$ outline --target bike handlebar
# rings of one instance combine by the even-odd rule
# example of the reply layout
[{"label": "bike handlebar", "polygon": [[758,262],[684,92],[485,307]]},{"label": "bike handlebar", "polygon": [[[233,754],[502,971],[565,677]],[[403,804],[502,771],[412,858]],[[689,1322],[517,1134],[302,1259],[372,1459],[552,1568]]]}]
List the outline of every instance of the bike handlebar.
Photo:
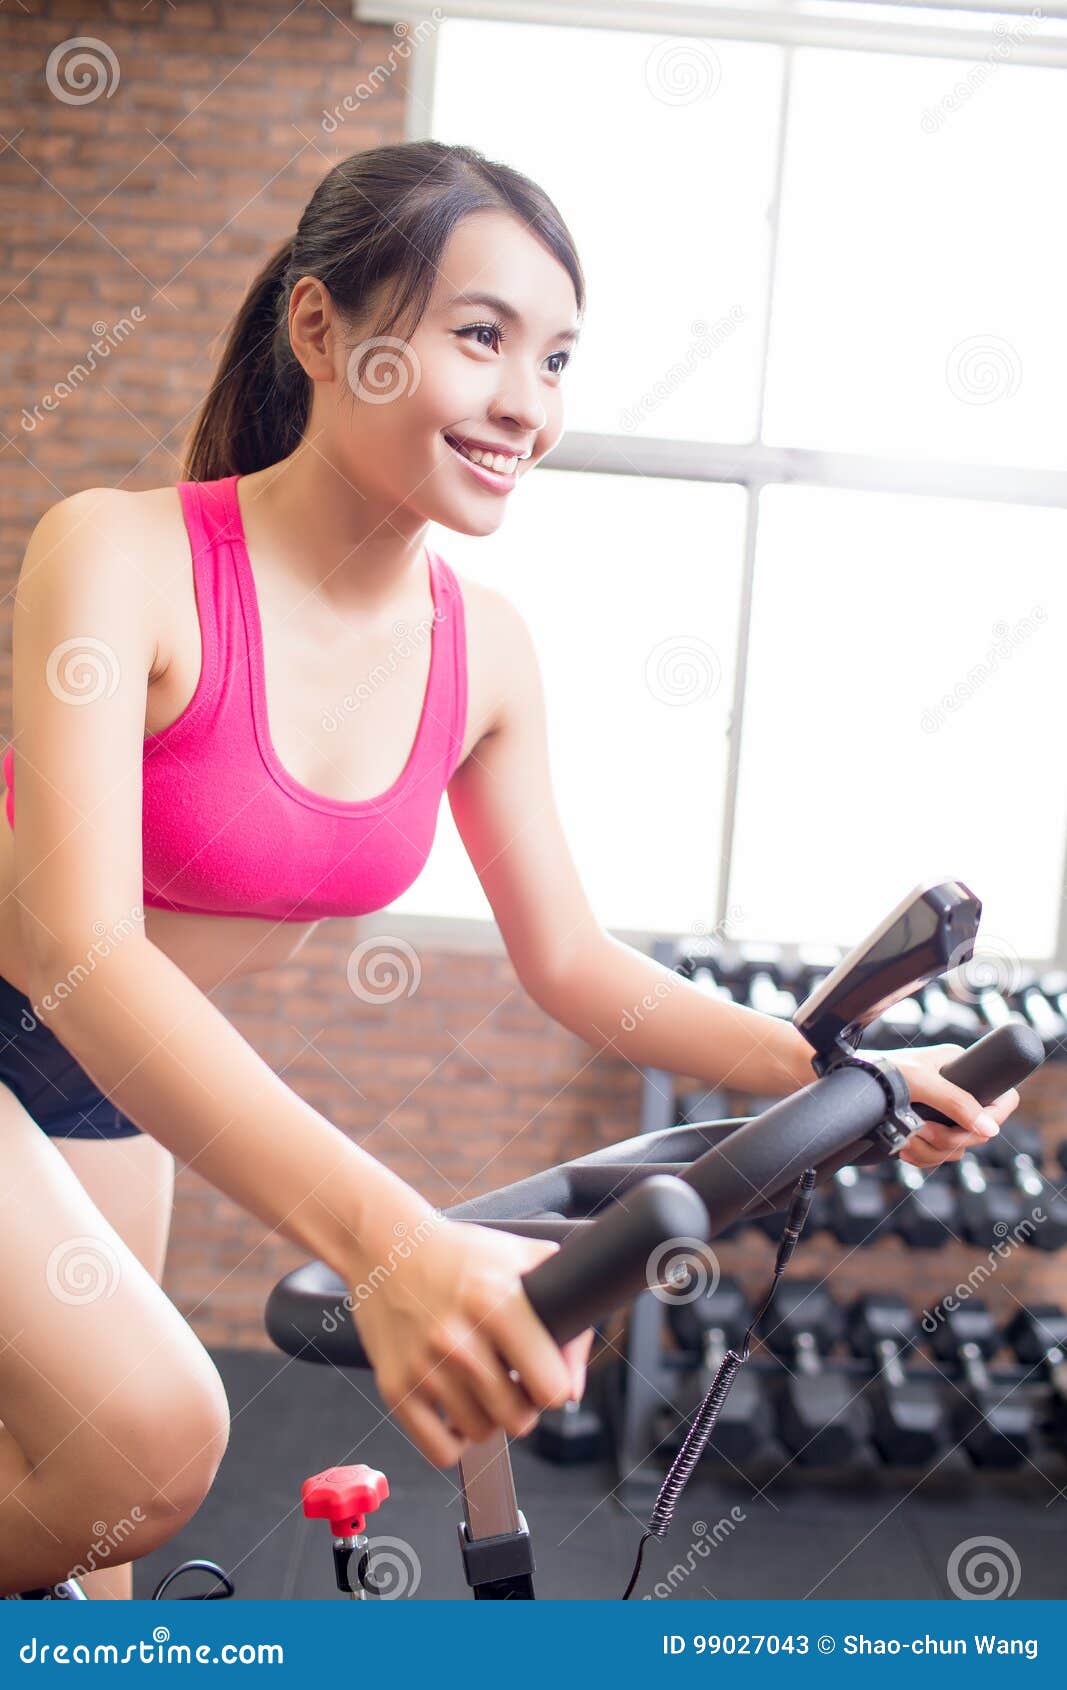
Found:
[{"label": "bike handlebar", "polygon": [[[445,1216],[532,1235],[563,1237],[559,1250],[522,1278],[530,1303],[556,1342],[562,1344],[654,1284],[653,1261],[668,1262],[667,1248],[706,1243],[742,1214],[750,1217],[784,1208],[797,1178],[809,1166],[824,1180],[846,1163],[879,1161],[898,1151],[925,1118],[955,1124],[932,1107],[910,1108],[902,1076],[885,1060],[868,1060],[861,1051],[859,1062],[845,1062],[754,1118],[742,1122],[667,1129],[616,1144],[445,1211]],[[266,1322],[269,1335],[284,1352],[355,1368],[369,1364],[351,1316],[351,1291],[322,1263],[311,1263],[284,1279],[267,1300]],[[985,1105],[1023,1081],[1044,1059],[1043,1043],[1025,1023],[1013,1020],[994,1030],[944,1067],[941,1073]],[[893,1112],[900,1137],[895,1146],[875,1137]],[[567,1218],[577,1208],[585,1218]]]}]

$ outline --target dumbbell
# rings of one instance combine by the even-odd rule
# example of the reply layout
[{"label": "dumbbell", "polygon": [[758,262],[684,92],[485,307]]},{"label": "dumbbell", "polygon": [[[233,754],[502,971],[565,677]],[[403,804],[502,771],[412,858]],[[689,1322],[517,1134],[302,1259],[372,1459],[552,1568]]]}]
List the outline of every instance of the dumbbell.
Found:
[{"label": "dumbbell", "polygon": [[953,1431],[977,1466],[1005,1468],[1019,1465],[1028,1457],[1032,1440],[1033,1410],[1023,1397],[996,1383],[985,1364],[1000,1345],[994,1322],[984,1302],[973,1297],[960,1308],[940,1315],[929,1342],[937,1358],[955,1365],[963,1395],[956,1394],[951,1413]]},{"label": "dumbbell", "polygon": [[842,1244],[853,1246],[873,1242],[883,1228],[886,1210],[884,1185],[880,1174],[849,1165],[838,1169],[827,1184],[827,1225]]},{"label": "dumbbell", "polygon": [[779,1435],[785,1447],[799,1464],[807,1466],[848,1466],[867,1442],[871,1413],[862,1398],[854,1393],[855,1381],[840,1371],[827,1371],[823,1361],[841,1337],[843,1325],[841,1310],[817,1280],[782,1280],[771,1306],[759,1324],[762,1338],[789,1369],[777,1383]]},{"label": "dumbbell", "polygon": [[1046,1057],[1065,1054],[1067,1047],[1067,1001],[1061,1008],[1056,1001],[1057,996],[1062,999],[1067,995],[1067,975],[1059,976],[1061,991],[1055,995],[1044,988],[1054,985],[1056,977],[1047,974],[1042,981],[1028,980],[1022,981],[1012,999],[1016,1012],[1025,1018],[1042,1039]]},{"label": "dumbbell", "polygon": [[602,1417],[589,1403],[571,1399],[563,1407],[543,1410],[533,1433],[532,1444],[542,1457],[560,1465],[580,1464],[598,1459],[606,1450],[606,1430]]},{"label": "dumbbell", "polygon": [[921,1031],[923,1042],[931,1044],[952,1043],[967,1045],[975,1041],[988,1030],[973,1006],[953,1000],[936,980],[922,988],[919,996],[924,1013]]},{"label": "dumbbell", "polygon": [[961,1232],[968,1241],[988,1251],[1010,1234],[1023,1217],[1024,1207],[1016,1190],[999,1177],[994,1169],[986,1167],[972,1151],[965,1151],[955,1164]]},{"label": "dumbbell", "polygon": [[915,1045],[923,1042],[924,1009],[916,997],[907,997],[890,1006],[864,1031],[860,1047],[875,1050],[887,1050]]},{"label": "dumbbell", "polygon": [[986,1149],[985,1158],[1010,1182],[1009,1186],[1017,1195],[1020,1220],[1028,1222],[1023,1234],[1028,1244],[1047,1251],[1056,1251],[1067,1245],[1067,1199],[1040,1172],[1043,1144],[1039,1134],[1024,1123],[1009,1123]]},{"label": "dumbbell", "polygon": [[1029,1367],[1043,1365],[1052,1389],[1048,1418],[1049,1428],[1061,1442],[1067,1439],[1067,1313],[1056,1305],[1046,1304],[1030,1309],[1020,1309],[1006,1328],[1004,1336],[1020,1362]]},{"label": "dumbbell", "polygon": [[[678,1437],[707,1394],[728,1348],[740,1349],[752,1315],[738,1282],[722,1275],[714,1289],[688,1302],[668,1302],[668,1322],[681,1349],[698,1354],[698,1366],[684,1374],[673,1408],[665,1413],[664,1419],[681,1416],[680,1424],[663,1430],[668,1443]],[[749,1366],[740,1370],[722,1406],[707,1454],[740,1467],[751,1461],[773,1438],[772,1416],[762,1377]]]},{"label": "dumbbell", "polygon": [[848,1342],[854,1354],[873,1363],[878,1371],[868,1392],[872,1410],[872,1440],[883,1460],[892,1465],[923,1465],[934,1459],[945,1446],[946,1413],[933,1373],[920,1376],[905,1372],[904,1357],[917,1341],[917,1322],[904,1300],[893,1293],[874,1293],[859,1296],[849,1308],[847,1319]]},{"label": "dumbbell", "polygon": [[925,1173],[914,1165],[895,1159],[886,1164],[887,1226],[913,1248],[941,1248],[947,1241],[959,1238],[960,1218],[956,1194],[943,1170],[935,1169]]}]

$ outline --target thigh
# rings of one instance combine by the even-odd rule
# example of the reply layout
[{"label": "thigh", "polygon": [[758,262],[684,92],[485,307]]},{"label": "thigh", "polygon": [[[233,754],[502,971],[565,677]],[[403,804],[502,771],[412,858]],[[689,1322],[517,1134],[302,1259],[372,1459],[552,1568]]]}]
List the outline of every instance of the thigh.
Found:
[{"label": "thigh", "polygon": [[174,1155],[147,1134],[114,1139],[55,1138],[51,1140],[94,1204],[156,1281],[162,1281],[173,1204],[174,1182]]},{"label": "thigh", "polygon": [[[125,1469],[152,1458],[140,1444],[147,1427],[155,1439],[179,1411],[212,1426],[225,1423],[225,1393],[208,1354],[120,1231],[102,1211],[68,1161],[5,1085],[0,1084],[0,1417],[33,1466],[80,1470]],[[110,1178],[99,1163],[94,1179],[118,1214],[121,1209],[119,1165],[112,1160]],[[160,1227],[142,1225],[138,1243],[159,1255]],[[130,1188],[150,1197],[159,1186],[149,1169],[150,1155],[142,1159],[145,1181]],[[107,1153],[114,1146],[96,1142],[78,1146],[74,1154]]]}]

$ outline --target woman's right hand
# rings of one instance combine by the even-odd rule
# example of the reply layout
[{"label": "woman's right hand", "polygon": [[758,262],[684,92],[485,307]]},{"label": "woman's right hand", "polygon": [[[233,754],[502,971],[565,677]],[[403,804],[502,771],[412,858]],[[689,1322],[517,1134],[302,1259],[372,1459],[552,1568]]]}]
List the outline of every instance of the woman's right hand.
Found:
[{"label": "woman's right hand", "polygon": [[386,1406],[431,1463],[445,1469],[455,1464],[469,1445],[486,1439],[499,1427],[515,1438],[530,1433],[543,1410],[582,1396],[592,1332],[587,1331],[560,1348],[537,1318],[523,1290],[520,1278],[559,1247],[551,1242],[525,1238],[436,1215],[410,1233],[401,1259],[370,1268],[355,1292],[353,1317]]}]

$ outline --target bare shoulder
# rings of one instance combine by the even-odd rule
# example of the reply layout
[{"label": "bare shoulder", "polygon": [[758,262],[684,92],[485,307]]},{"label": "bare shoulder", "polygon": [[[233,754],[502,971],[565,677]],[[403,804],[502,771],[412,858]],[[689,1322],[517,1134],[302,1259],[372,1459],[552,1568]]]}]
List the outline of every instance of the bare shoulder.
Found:
[{"label": "bare shoulder", "polygon": [[138,491],[96,486],[69,495],[47,508],[37,523],[26,549],[19,594],[61,591],[77,578],[89,576],[99,585],[105,578],[130,599],[143,607],[151,629],[155,651],[153,671],[160,666],[160,655],[175,609],[191,591],[191,553],[177,489],[172,486]]},{"label": "bare shoulder", "polygon": [[127,560],[147,579],[157,561],[165,570],[181,552],[185,529],[176,487],[136,491],[96,486],[70,495],[47,508],[34,530],[34,541],[46,550],[60,542],[77,538],[80,552],[93,556],[107,555],[115,561]]},{"label": "bare shoulder", "polygon": [[482,581],[472,580],[456,572],[463,594],[467,639],[471,721],[477,725],[473,743],[502,726],[507,716],[539,682],[535,645],[527,624],[519,609],[504,593]]}]

